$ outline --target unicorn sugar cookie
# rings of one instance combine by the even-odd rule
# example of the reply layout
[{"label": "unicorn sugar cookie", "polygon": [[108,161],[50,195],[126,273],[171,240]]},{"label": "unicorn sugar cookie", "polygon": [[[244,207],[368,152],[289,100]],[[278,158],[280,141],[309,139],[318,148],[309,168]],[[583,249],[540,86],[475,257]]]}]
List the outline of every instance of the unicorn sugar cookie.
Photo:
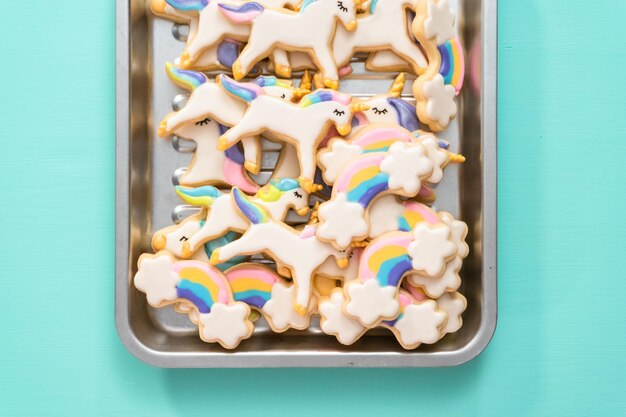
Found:
[{"label": "unicorn sugar cookie", "polygon": [[136,288],[145,293],[148,303],[154,307],[161,307],[180,302],[190,302],[197,310],[198,314],[199,334],[202,340],[209,343],[217,342],[226,349],[235,349],[241,341],[247,339],[252,335],[253,325],[249,319],[250,308],[246,303],[235,301],[229,283],[221,272],[212,266],[202,262],[193,260],[179,261],[166,252],[160,252],[155,255],[145,254],[140,257],[138,263],[138,269],[133,281]]},{"label": "unicorn sugar cookie", "polygon": [[[205,222],[199,231],[190,236],[182,245],[179,252],[173,252],[177,257],[190,258],[205,242],[216,239],[230,231],[243,232],[249,228],[249,221],[239,213],[234,202],[235,193],[224,193],[212,186],[193,188],[177,186],[175,191],[186,203],[207,207],[207,212]],[[309,194],[296,179],[282,179],[280,180],[272,180],[260,189],[254,197],[250,197],[251,201],[262,207],[271,218],[277,220],[283,220],[290,208],[294,209],[298,214],[303,215],[307,214],[309,210]],[[162,239],[167,242],[165,235]],[[239,189],[233,188],[240,193]]]},{"label": "unicorn sugar cookie", "polygon": [[304,0],[298,13],[283,9],[270,9],[256,2],[249,2],[235,6],[220,4],[221,11],[227,18],[236,23],[253,25],[247,44],[233,65],[233,73],[236,80],[243,78],[255,64],[277,48],[293,51],[308,51],[320,72],[325,86],[334,89],[338,89],[339,75],[331,47],[338,20],[349,32],[357,28],[356,7],[359,3],[352,0]]},{"label": "unicorn sugar cookie", "polygon": [[[421,344],[433,344],[446,334],[446,324],[448,320],[447,311],[439,306],[438,302],[427,298],[417,299],[408,291],[401,289],[398,294],[399,312],[394,319],[381,322],[377,327],[389,329],[403,348],[409,350],[417,348]],[[349,345],[353,344],[370,329],[357,320],[345,314],[343,307],[345,300],[345,296],[341,288],[335,288],[329,296],[320,299],[318,308],[321,316],[320,326],[323,333],[335,336],[342,345]],[[452,309],[455,314],[458,309],[455,303]],[[458,321],[454,321],[454,326],[458,325]]]},{"label": "unicorn sugar cookie", "polygon": [[297,105],[266,94],[258,86],[248,83],[239,83],[223,75],[219,79],[222,86],[234,96],[248,103],[245,113],[239,122],[221,136],[218,145],[220,150],[228,149],[244,137],[256,135],[266,132],[277,138],[294,146],[297,152],[300,168],[300,181],[306,189],[310,190],[312,186],[316,167],[315,153],[330,124],[336,125],[339,133],[345,135],[351,131],[351,121],[354,113],[366,110],[370,107],[354,101],[350,95],[342,94],[336,91],[320,89],[303,97]]},{"label": "unicorn sugar cookie", "polygon": [[[384,320],[393,319],[399,311],[398,289],[404,277],[408,274],[416,274],[433,282],[444,279],[447,271],[454,263],[462,262],[466,249],[464,229],[443,221],[432,223],[426,221],[417,223],[413,230],[405,232],[387,232],[372,240],[362,254],[357,279],[349,282],[343,287],[346,298],[345,310],[348,315],[357,319],[365,326],[374,326]],[[443,294],[426,293],[435,299]]]},{"label": "unicorn sugar cookie", "polygon": [[[187,125],[204,126],[212,131],[219,129],[218,125],[233,126],[240,121],[246,109],[245,104],[229,95],[218,83],[209,82],[204,74],[192,71],[180,70],[169,62],[166,66],[167,74],[174,83],[193,92],[188,101],[181,110],[167,114],[160,124],[158,131],[159,136],[164,137],[174,133],[181,136],[196,132],[181,132],[177,130]],[[273,77],[259,77],[251,83],[268,95],[284,100],[289,100],[300,97],[308,92],[292,87],[291,82],[277,79]],[[253,173],[258,173],[260,168],[260,146],[258,138],[252,137],[242,138],[244,162],[244,168]],[[212,139],[198,142],[199,145],[207,148],[199,153],[196,159],[203,158],[199,161],[201,166],[213,163],[217,170],[221,165],[212,159],[218,153],[213,151],[216,147]],[[241,158],[236,149],[231,149],[228,159],[238,162]],[[233,166],[237,162],[228,162],[228,166],[230,175],[236,175]],[[196,174],[191,177],[195,184],[199,181],[198,176],[203,174]],[[186,181],[188,177],[184,176],[180,181]],[[206,145],[200,145],[200,142],[207,142]]]},{"label": "unicorn sugar cookie", "polygon": [[322,242],[315,237],[315,225],[308,225],[302,231],[298,231],[278,221],[272,219],[269,213],[263,206],[252,201],[235,187],[231,193],[238,208],[251,224],[247,231],[237,240],[214,251],[210,261],[213,265],[222,263],[236,256],[264,253],[275,259],[279,263],[290,270],[293,278],[295,295],[294,300],[294,310],[301,315],[305,315],[311,298],[312,280],[318,268],[330,257],[334,257],[339,267],[347,267],[349,252],[336,250],[332,245]]},{"label": "unicorn sugar cookie", "polygon": [[[420,74],[424,72],[428,64],[427,58],[419,46],[412,38],[407,21],[407,10],[415,7],[415,0],[370,0],[367,14],[357,15],[357,29],[351,32],[344,30],[340,27],[336,31],[333,44],[333,51],[336,63],[340,67],[347,66],[356,52],[366,52],[391,51],[405,60],[411,68],[413,73]],[[366,68],[369,68],[366,61]]]},{"label": "unicorn sugar cookie", "polygon": [[420,119],[434,131],[440,131],[445,129],[456,115],[457,109],[455,98],[459,93],[463,84],[465,68],[464,54],[454,26],[455,19],[447,0],[417,0],[416,15],[412,25],[413,33],[427,55],[428,61],[428,66],[425,72],[416,79],[412,87],[416,102],[417,113]]}]

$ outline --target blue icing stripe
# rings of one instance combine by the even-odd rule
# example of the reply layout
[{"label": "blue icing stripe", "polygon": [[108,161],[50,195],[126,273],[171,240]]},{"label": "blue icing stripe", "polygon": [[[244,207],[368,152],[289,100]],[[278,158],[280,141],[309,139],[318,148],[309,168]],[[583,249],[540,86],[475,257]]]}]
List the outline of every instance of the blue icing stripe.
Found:
[{"label": "blue icing stripe", "polygon": [[215,198],[219,197],[222,193],[216,188],[212,186],[205,186],[193,188],[190,188],[178,186],[176,188],[180,191],[186,195],[193,197],[202,197],[206,196],[210,197]]},{"label": "blue icing stripe", "polygon": [[267,292],[258,290],[248,290],[239,293],[235,293],[234,296],[235,300],[244,302],[249,305],[259,308],[262,308],[265,304],[270,298],[271,294]]},{"label": "blue icing stripe", "polygon": [[395,258],[389,259],[383,262],[379,270],[376,274],[376,276],[381,286],[397,286],[400,280],[406,272],[412,269],[411,261],[407,253]]},{"label": "blue icing stripe", "polygon": [[188,300],[192,302],[197,307],[199,312],[203,314],[206,314],[210,312],[213,302],[209,291],[203,286],[185,279],[182,279],[177,286],[177,297]]},{"label": "blue icing stripe", "polygon": [[405,216],[401,216],[403,217],[399,217],[398,222],[398,230],[401,231],[411,231],[412,229]]}]

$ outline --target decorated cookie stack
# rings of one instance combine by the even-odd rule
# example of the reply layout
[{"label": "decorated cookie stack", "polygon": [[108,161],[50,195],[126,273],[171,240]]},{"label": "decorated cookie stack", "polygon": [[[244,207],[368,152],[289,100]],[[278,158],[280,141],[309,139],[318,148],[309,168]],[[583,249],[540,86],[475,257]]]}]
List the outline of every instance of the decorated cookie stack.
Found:
[{"label": "decorated cookie stack", "polygon": [[[169,305],[198,325],[201,339],[232,350],[253,334],[256,320],[265,319],[274,332],[308,329],[313,315],[320,315],[320,329],[346,346],[354,343],[371,328],[389,329],[403,348],[414,349],[423,343],[431,344],[460,329],[467,300],[459,293],[461,266],[470,249],[465,242],[467,226],[447,213],[434,211],[435,189],[448,165],[465,161],[435,134],[445,129],[457,113],[456,98],[463,84],[463,55],[447,0],[327,0],[236,2],[228,0],[154,0],[151,9],[158,16],[189,25],[189,37],[179,58],[164,67],[171,81],[191,93],[185,106],[165,116],[158,127],[158,135],[166,139],[173,135],[197,142],[194,158],[174,190],[183,202],[199,207],[202,211],[155,233],[151,241],[154,252],[141,255],[134,283],[154,308]],[[340,78],[351,74],[350,64],[356,53],[365,54],[368,71],[400,72],[385,93],[360,100],[340,90]],[[260,172],[264,140],[282,145],[282,153],[267,183],[259,184],[251,178]],[[413,78],[412,97],[401,97],[408,75]],[[297,87],[291,77],[292,71],[304,71]],[[288,213],[294,210],[302,221],[287,221]],[[220,71],[214,80],[200,71]]]}]

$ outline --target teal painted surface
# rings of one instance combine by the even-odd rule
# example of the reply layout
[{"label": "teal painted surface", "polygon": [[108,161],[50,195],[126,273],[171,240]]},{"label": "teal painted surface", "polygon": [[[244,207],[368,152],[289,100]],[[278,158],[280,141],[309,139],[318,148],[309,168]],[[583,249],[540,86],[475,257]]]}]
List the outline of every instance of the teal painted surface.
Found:
[{"label": "teal painted surface", "polygon": [[36,2],[36,7],[5,18],[0,28],[2,67],[0,71],[0,117],[2,200],[0,207],[1,276],[0,416],[119,416],[124,415],[183,416],[236,414],[318,416],[340,411],[342,415],[377,416],[395,413],[425,416],[614,416],[626,414],[626,318],[624,258],[626,192],[626,120],[624,116],[626,79],[620,70],[626,66],[625,2],[610,0],[595,8],[591,2],[558,0],[500,1],[500,70],[499,323],[494,339],[483,355],[469,364],[453,369],[401,370],[165,370],[150,368],[131,357],[118,342],[113,324],[114,124],[114,10],[112,2],[57,2]]}]

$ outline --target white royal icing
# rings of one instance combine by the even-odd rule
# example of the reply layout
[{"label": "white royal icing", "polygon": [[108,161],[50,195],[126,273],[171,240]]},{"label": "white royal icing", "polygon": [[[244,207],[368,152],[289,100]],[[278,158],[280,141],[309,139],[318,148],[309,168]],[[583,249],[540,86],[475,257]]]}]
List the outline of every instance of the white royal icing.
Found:
[{"label": "white royal icing", "polygon": [[426,108],[426,113],[428,117],[437,122],[442,126],[447,126],[452,118],[457,115],[457,106],[454,98],[456,93],[454,86],[446,85],[441,74],[436,74],[431,81],[424,82],[422,89],[424,94],[427,99]]},{"label": "white royal icing", "polygon": [[421,271],[428,276],[433,277],[437,277],[442,274],[448,259],[456,254],[457,249],[455,244],[450,239],[450,229],[445,225],[431,225],[423,222],[416,225],[413,231],[413,239],[409,246],[408,251],[411,258],[413,268],[418,271]]},{"label": "white royal icing", "polygon": [[262,310],[270,322],[272,329],[277,332],[281,332],[291,328],[302,330],[308,327],[310,323],[310,313],[314,308],[314,301],[311,299],[307,310],[307,314],[303,316],[297,313],[293,307],[296,293],[294,285],[288,286],[281,283],[276,283],[272,289],[272,297],[267,301]]},{"label": "white royal icing", "polygon": [[403,194],[414,195],[420,190],[422,184],[421,179],[429,174],[433,171],[433,164],[425,154],[423,146],[416,144],[409,144],[402,142],[395,142],[389,149],[388,154],[383,160],[380,166],[380,171],[390,176],[388,181],[390,190],[402,190]]},{"label": "white royal icing", "polygon": [[374,325],[381,317],[386,318],[392,318],[399,312],[399,303],[396,297],[398,289],[393,286],[387,286],[381,287],[379,283],[376,279],[371,279],[364,282],[358,281],[352,281],[346,287],[346,289],[349,300],[345,307],[347,313],[351,316],[356,318],[363,324],[368,327]]},{"label": "white royal icing", "polygon": [[395,195],[387,195],[382,197],[373,203],[369,210],[369,216],[370,224],[369,237],[373,239],[387,232],[398,230],[398,218],[402,216],[406,209],[402,203]]},{"label": "white royal icing", "polygon": [[406,346],[414,346],[421,343],[431,344],[437,342],[440,338],[440,333],[439,328],[446,318],[446,313],[441,311],[437,310],[437,303],[433,300],[427,300],[413,304],[411,304],[405,307],[403,315],[396,323],[394,327],[397,331],[398,338],[401,343]]},{"label": "white royal icing", "polygon": [[351,162],[355,160],[363,151],[360,146],[351,144],[343,140],[333,140],[330,145],[328,150],[319,154],[318,159],[324,181],[328,184],[333,184],[337,178],[342,169]]},{"label": "white royal icing", "polygon": [[320,302],[318,309],[321,316],[320,328],[326,334],[335,336],[339,342],[345,345],[352,345],[367,329],[357,320],[347,316],[343,311],[343,305],[345,301],[344,295],[341,289],[334,289],[330,297]]},{"label": "white royal icing", "polygon": [[444,271],[439,277],[435,278],[418,273],[409,274],[407,278],[412,285],[423,288],[427,295],[434,298],[439,297],[447,291],[455,291],[461,286],[461,279],[459,273],[462,266],[462,262],[461,258],[457,256],[454,259],[447,263]]},{"label": "white royal icing", "polygon": [[430,135],[425,136],[421,136],[418,140],[426,150],[426,152],[433,165],[433,170],[431,175],[425,180],[430,183],[437,184],[443,179],[443,168],[449,160],[449,153],[440,147],[436,138]]},{"label": "white royal icing", "polygon": [[202,339],[207,342],[217,342],[227,349],[232,349],[236,347],[241,340],[248,338],[252,334],[253,328],[252,324],[248,318],[250,314],[250,309],[247,304],[240,302],[235,302],[230,305],[218,303],[214,303],[209,314],[199,314],[200,328],[200,334]]},{"label": "white royal icing", "polygon": [[455,37],[455,29],[454,25],[455,21],[455,17],[451,10],[447,0],[440,0],[437,4],[434,0],[429,0],[427,7],[427,16],[424,22],[424,33],[427,38],[435,38],[438,45],[442,44],[449,39]]},{"label": "white royal icing", "polygon": [[444,223],[450,228],[451,234],[451,238],[457,247],[457,256],[463,259],[467,257],[469,253],[469,247],[465,240],[468,232],[468,228],[465,222],[454,219],[452,215],[446,212],[442,212],[438,215]]},{"label": "white royal icing", "polygon": [[462,318],[462,314],[465,310],[467,306],[467,302],[464,296],[459,293],[446,293],[437,299],[437,304],[440,309],[446,312],[448,318],[446,324],[442,329],[442,333],[447,334],[456,332],[461,328],[463,323]]},{"label": "white royal icing", "polygon": [[345,193],[339,193],[331,200],[320,205],[319,210],[319,217],[321,224],[317,231],[317,236],[324,240],[335,242],[339,247],[344,248],[349,246],[353,238],[364,236],[368,233],[368,225],[364,218],[365,209],[361,204],[348,201]]},{"label": "white royal icing", "polygon": [[171,270],[174,261],[169,255],[162,255],[164,256],[152,257],[145,256],[140,258],[137,272],[134,278],[134,284],[136,288],[145,293],[148,303],[154,307],[159,307],[165,302],[174,301],[177,297],[177,285],[180,280],[179,276]]}]

